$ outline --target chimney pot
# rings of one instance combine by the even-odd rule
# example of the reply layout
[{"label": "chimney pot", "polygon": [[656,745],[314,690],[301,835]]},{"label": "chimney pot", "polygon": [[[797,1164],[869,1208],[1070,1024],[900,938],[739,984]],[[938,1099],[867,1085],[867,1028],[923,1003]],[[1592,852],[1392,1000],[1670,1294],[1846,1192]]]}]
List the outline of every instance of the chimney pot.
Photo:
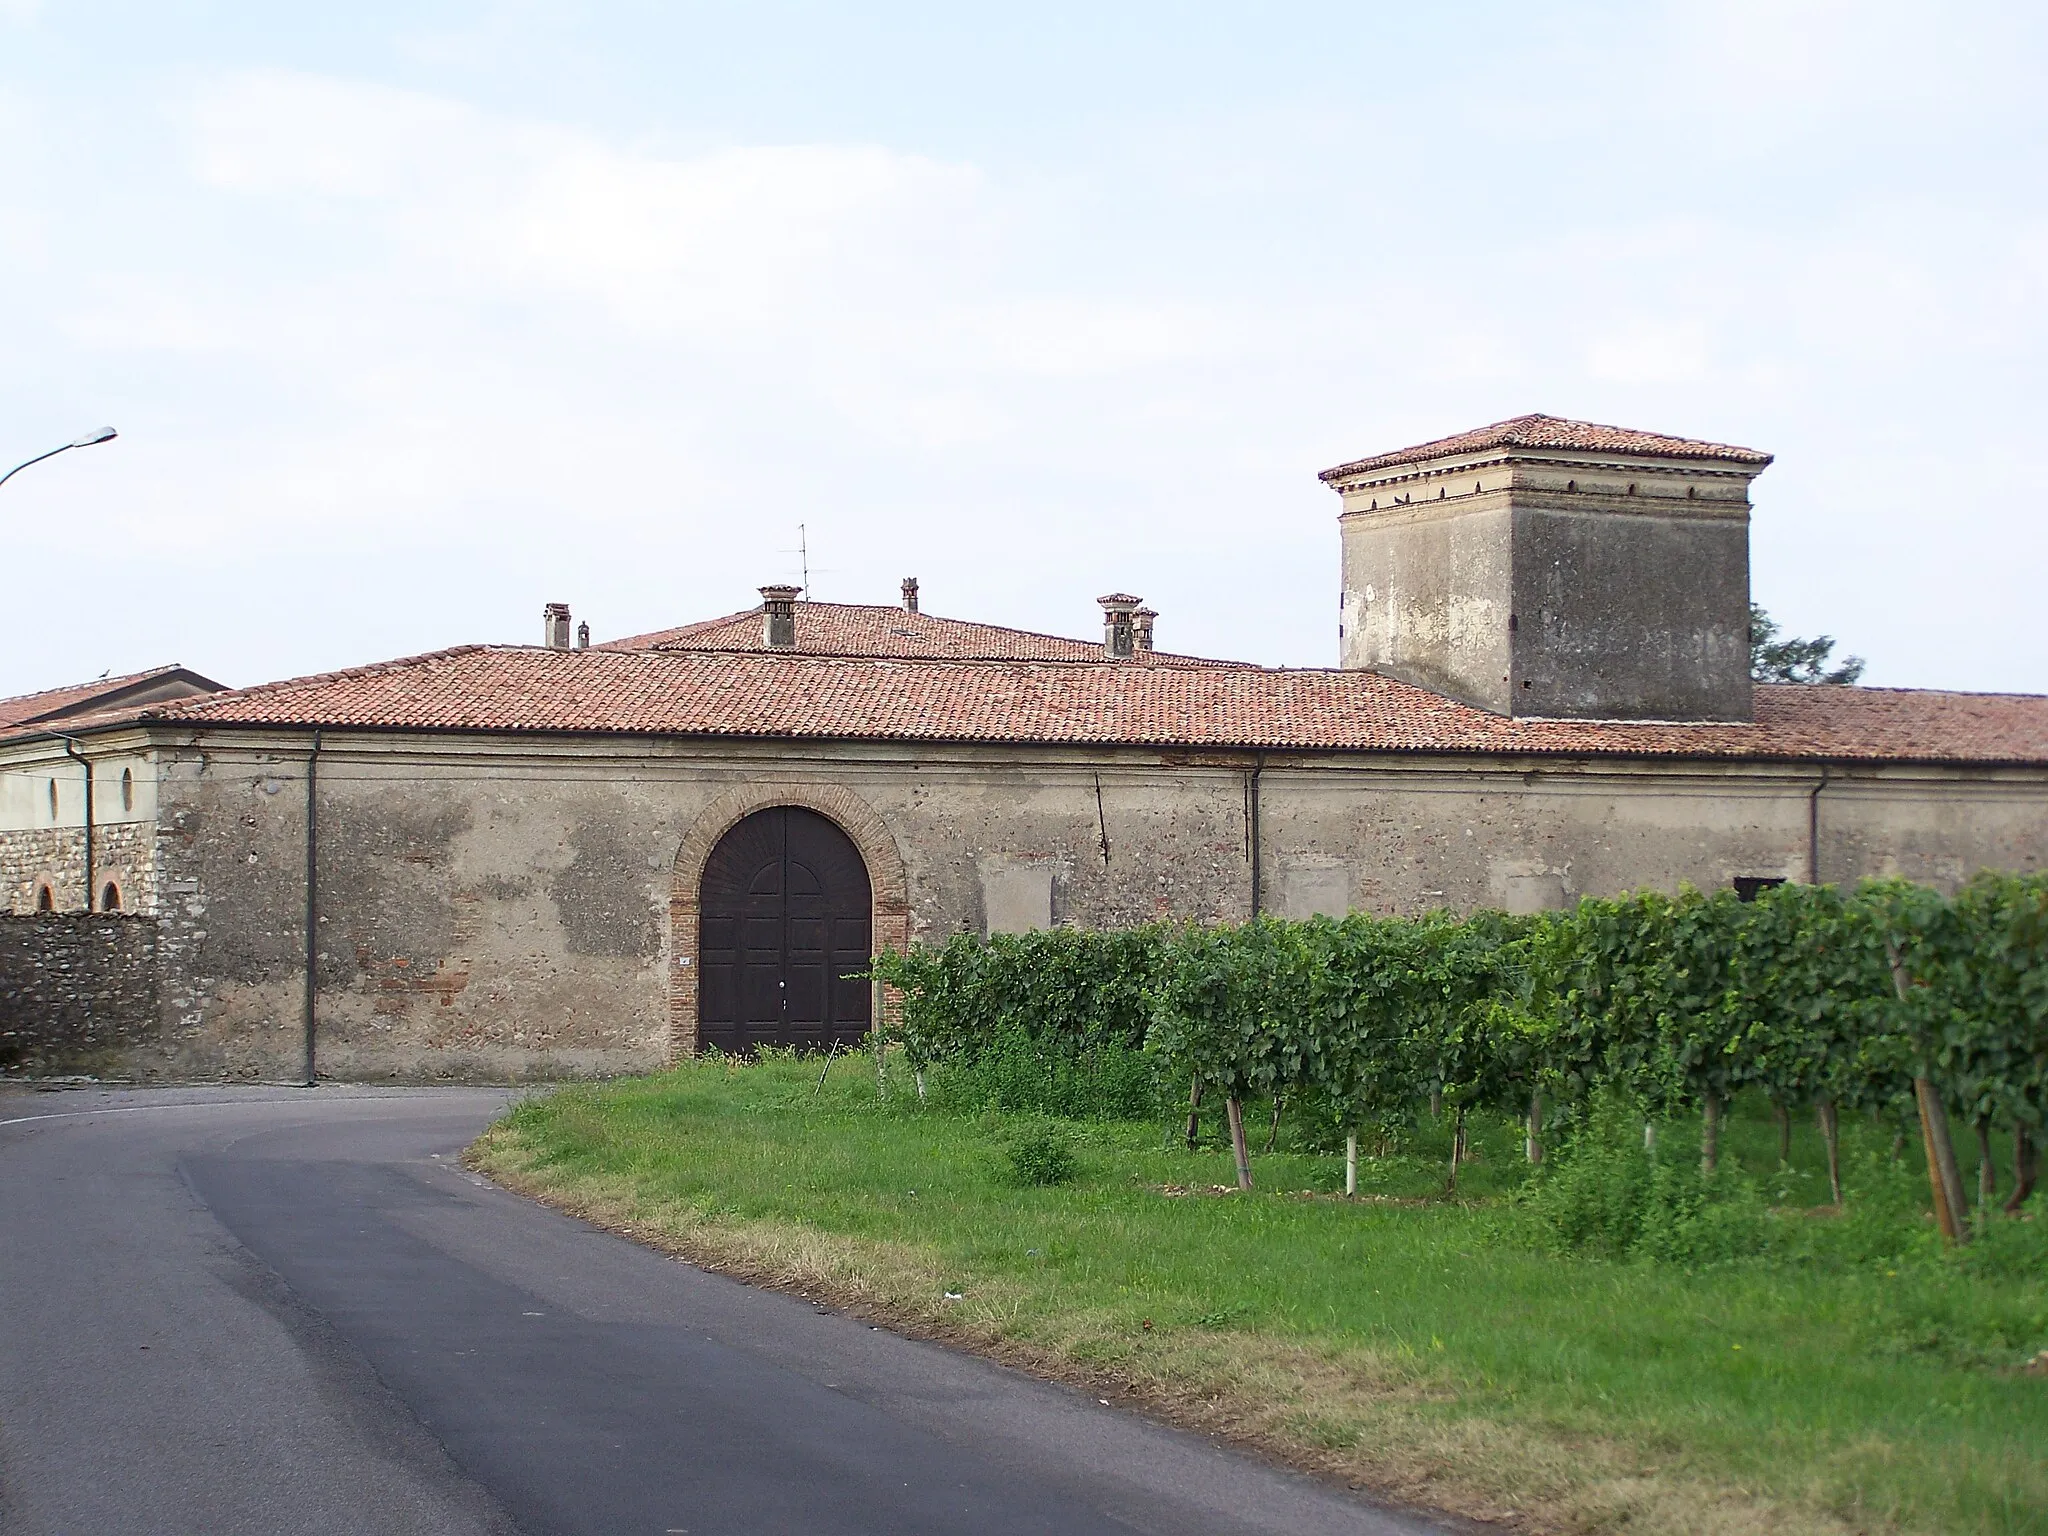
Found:
[{"label": "chimney pot", "polygon": [[903,578],[901,583],[902,605],[906,612],[916,614],[919,610],[919,579],[912,576]]},{"label": "chimney pot", "polygon": [[581,650],[588,649],[590,644],[590,628],[586,620],[578,624],[576,632],[576,649]]},{"label": "chimney pot", "polygon": [[1128,659],[1134,652],[1134,615],[1142,605],[1142,599],[1129,594],[1113,593],[1096,599],[1104,612],[1104,655],[1113,660]]},{"label": "chimney pot", "polygon": [[544,646],[555,649],[568,649],[570,642],[570,608],[566,603],[552,602],[544,605]]},{"label": "chimney pot", "polygon": [[796,645],[794,607],[801,588],[785,585],[769,585],[759,589],[762,599],[764,645],[770,649],[794,649]]}]

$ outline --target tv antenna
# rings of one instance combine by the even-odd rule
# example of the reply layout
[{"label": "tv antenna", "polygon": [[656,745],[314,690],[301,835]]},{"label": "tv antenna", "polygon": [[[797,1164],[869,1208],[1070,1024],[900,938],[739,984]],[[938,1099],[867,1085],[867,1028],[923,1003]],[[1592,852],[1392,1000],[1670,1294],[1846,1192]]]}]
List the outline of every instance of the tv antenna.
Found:
[{"label": "tv antenna", "polygon": [[[807,524],[801,522],[797,525],[799,538],[798,546],[794,551],[784,549],[783,553],[794,553],[799,556],[800,570],[800,592],[805,600],[811,599],[810,580],[812,573],[808,558]],[[834,568],[821,568],[817,574],[835,574]]]}]

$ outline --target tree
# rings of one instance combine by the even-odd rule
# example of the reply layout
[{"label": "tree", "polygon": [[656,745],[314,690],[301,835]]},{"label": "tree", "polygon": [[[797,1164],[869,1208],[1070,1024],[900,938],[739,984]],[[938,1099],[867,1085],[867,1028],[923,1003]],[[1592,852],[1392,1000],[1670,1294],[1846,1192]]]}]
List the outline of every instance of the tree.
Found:
[{"label": "tree", "polygon": [[1866,663],[1861,657],[1849,656],[1829,667],[1835,641],[1826,634],[1812,639],[1780,638],[1780,627],[1760,605],[1750,603],[1750,637],[1752,678],[1761,682],[1843,685],[1853,684],[1862,676]]}]

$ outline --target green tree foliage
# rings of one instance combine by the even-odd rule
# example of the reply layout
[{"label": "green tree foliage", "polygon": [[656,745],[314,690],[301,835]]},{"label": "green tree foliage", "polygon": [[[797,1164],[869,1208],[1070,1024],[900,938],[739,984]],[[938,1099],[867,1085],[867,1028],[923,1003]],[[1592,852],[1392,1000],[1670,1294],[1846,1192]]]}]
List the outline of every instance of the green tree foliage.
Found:
[{"label": "green tree foliage", "polygon": [[1812,639],[1781,636],[1780,627],[1760,605],[1750,603],[1750,640],[1752,679],[1762,682],[1845,685],[1857,682],[1867,665],[1861,657],[1849,656],[1830,666],[1835,640],[1825,635]]}]

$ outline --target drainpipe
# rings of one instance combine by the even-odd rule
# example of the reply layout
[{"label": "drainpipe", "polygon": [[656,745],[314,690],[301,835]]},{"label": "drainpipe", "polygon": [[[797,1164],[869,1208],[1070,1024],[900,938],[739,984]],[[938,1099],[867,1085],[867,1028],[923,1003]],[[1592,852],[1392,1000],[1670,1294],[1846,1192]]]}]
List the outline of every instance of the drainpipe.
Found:
[{"label": "drainpipe", "polygon": [[92,762],[79,751],[76,740],[69,736],[62,736],[67,755],[82,765],[84,773],[84,892],[85,910],[89,913],[94,910],[95,842],[95,810]]},{"label": "drainpipe", "polygon": [[305,899],[304,924],[305,944],[303,994],[303,1087],[316,1087],[316,1008],[318,949],[317,928],[317,841],[318,831],[316,785],[317,765],[322,743],[322,733],[315,729],[306,763],[306,830],[304,895]]},{"label": "drainpipe", "polygon": [[1261,781],[1264,763],[1263,752],[1256,754],[1253,767],[1247,778],[1247,808],[1246,812],[1248,855],[1250,866],[1250,913],[1255,920],[1262,911],[1261,829]]},{"label": "drainpipe", "polygon": [[1819,822],[1819,799],[1829,780],[1828,769],[1824,764],[1820,771],[1820,777],[1809,794],[1807,881],[1811,885],[1818,885],[1820,880]]}]

